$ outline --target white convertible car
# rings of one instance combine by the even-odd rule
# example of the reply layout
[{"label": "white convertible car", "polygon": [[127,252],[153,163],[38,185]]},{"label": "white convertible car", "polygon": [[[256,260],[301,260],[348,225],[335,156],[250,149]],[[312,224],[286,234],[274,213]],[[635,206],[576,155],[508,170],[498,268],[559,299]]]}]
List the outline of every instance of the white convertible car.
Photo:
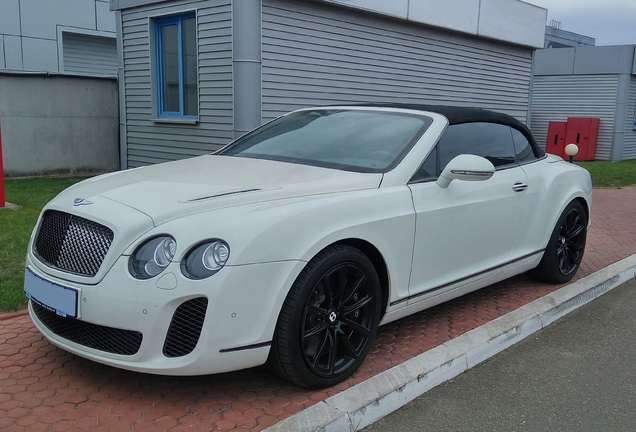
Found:
[{"label": "white convertible car", "polygon": [[25,286],[31,316],[38,329],[53,343],[70,352],[112,366],[155,374],[192,375],[219,373],[269,363],[274,371],[298,385],[314,388],[334,385],[352,374],[368,354],[378,326],[526,271],[547,282],[563,283],[571,279],[582,261],[590,215],[592,187],[588,172],[557,157],[544,154],[523,124],[508,116],[484,110],[437,106],[395,105],[312,107],[289,113],[245,135],[214,154],[99,176],[82,182],[62,192],[44,208],[34,229],[26,257]]}]

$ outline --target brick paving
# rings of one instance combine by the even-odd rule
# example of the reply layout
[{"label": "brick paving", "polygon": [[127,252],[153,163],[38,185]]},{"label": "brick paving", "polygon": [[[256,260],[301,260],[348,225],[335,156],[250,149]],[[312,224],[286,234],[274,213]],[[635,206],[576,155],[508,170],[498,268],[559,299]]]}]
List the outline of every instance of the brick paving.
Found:
[{"label": "brick paving", "polygon": [[[262,367],[231,373],[198,377],[166,377],[124,371],[89,361],[68,353],[51,344],[40,335],[24,312],[0,315],[0,431],[142,431],[146,430],[193,431],[259,431],[345,389],[476,327],[556,290],[559,286],[536,283],[524,274],[380,328],[374,347],[361,367],[351,379],[335,387],[319,391],[304,390],[282,381]],[[592,222],[584,259],[576,278],[581,278],[624,258],[636,253],[636,225],[631,219],[636,213],[636,186],[622,189],[595,189]]]}]

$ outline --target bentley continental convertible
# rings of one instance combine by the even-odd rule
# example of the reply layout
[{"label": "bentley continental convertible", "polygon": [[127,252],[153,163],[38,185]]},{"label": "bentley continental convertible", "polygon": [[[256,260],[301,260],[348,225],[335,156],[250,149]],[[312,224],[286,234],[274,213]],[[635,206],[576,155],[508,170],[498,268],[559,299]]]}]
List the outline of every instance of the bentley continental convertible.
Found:
[{"label": "bentley continental convertible", "polygon": [[509,116],[480,109],[415,105],[358,105],[310,108],[294,111],[263,125],[213,154],[98,176],[66,189],[44,207],[33,232],[26,257],[25,286],[31,318],[39,330],[53,343],[67,351],[115,367],[158,374],[195,375],[226,372],[268,363],[281,377],[308,388],[330,387],[352,375],[369,351],[379,326],[526,271],[546,282],[563,283],[574,277],[583,257],[590,212],[592,189],[589,172],[552,155],[544,154],[525,125]]}]

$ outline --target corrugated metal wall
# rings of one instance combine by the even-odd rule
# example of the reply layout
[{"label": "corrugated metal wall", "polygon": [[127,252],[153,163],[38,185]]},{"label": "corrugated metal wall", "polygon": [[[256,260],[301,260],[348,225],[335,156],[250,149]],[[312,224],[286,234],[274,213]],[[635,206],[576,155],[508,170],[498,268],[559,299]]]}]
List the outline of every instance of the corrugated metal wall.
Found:
[{"label": "corrugated metal wall", "polygon": [[[184,0],[129,9],[122,11],[124,57],[125,66],[124,70],[127,124],[128,166],[133,167],[203,154],[217,149],[233,139],[231,0],[188,1]],[[199,87],[199,123],[194,125],[160,123],[152,121],[151,77],[149,47],[149,17],[172,13],[174,14],[198,8],[197,17],[199,43],[198,47]]]},{"label": "corrugated metal wall", "polygon": [[475,38],[342,8],[302,1],[263,0],[263,56],[262,64],[263,94],[262,101],[264,121],[293,109],[310,105],[372,101],[385,102],[436,103],[484,107],[506,112],[526,122],[531,71],[531,49]]},{"label": "corrugated metal wall", "polygon": [[64,72],[91,75],[104,75],[117,76],[117,43],[115,38],[99,37],[88,35],[65,32],[63,32],[63,58]]},{"label": "corrugated metal wall", "polygon": [[625,130],[625,134],[623,146],[623,159],[636,159],[636,132],[634,129],[634,123],[636,120],[636,77],[632,75],[630,86],[630,91],[627,110],[627,116]]},{"label": "corrugated metal wall", "polygon": [[614,120],[616,107],[618,80],[618,75],[568,75],[566,76],[535,76],[533,84],[532,95],[532,122],[531,129],[537,141],[541,147],[545,148],[548,126],[549,121],[566,121],[568,117],[600,117],[600,125],[596,156],[597,160],[610,160]]}]

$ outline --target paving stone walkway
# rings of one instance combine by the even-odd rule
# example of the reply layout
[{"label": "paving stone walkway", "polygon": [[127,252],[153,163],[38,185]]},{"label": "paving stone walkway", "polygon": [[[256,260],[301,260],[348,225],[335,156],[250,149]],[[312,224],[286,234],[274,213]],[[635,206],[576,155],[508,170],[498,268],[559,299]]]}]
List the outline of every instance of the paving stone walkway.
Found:
[{"label": "paving stone walkway", "polygon": [[[40,335],[25,312],[0,315],[0,428],[3,432],[22,431],[195,431],[259,431],[310,406],[385,370],[555,290],[561,286],[536,283],[524,274],[391,324],[381,327],[373,349],[361,367],[352,378],[338,386],[323,391],[308,391],[283,382],[263,367],[232,373],[199,377],[166,377],[123,371],[86,360],[55,347]],[[576,278],[581,278],[624,258],[636,253],[636,186],[622,189],[595,189],[592,219],[585,256]]]}]

